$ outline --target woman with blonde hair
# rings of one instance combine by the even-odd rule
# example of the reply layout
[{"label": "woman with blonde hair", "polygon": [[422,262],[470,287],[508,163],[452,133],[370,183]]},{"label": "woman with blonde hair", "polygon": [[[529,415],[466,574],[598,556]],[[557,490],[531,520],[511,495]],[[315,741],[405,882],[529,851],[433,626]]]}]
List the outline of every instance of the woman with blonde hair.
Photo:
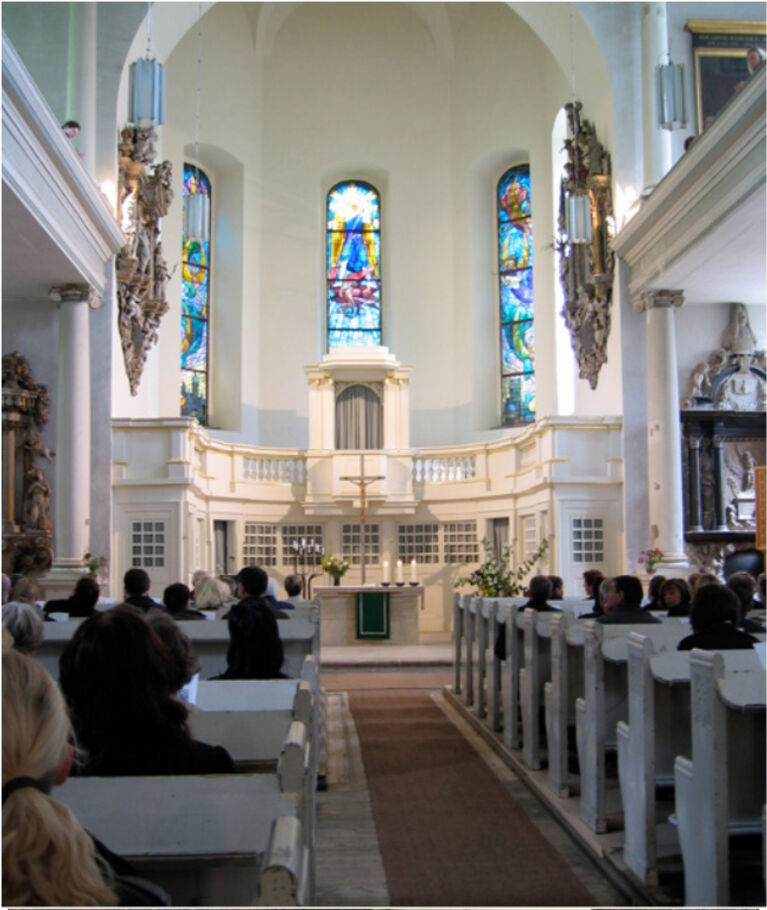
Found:
[{"label": "woman with blonde hair", "polygon": [[52,787],[66,781],[75,751],[69,741],[71,729],[63,699],[55,683],[39,663],[15,651],[6,651],[2,657],[2,898],[5,906],[77,906],[116,905],[117,895],[106,881],[111,877],[109,867],[98,855],[93,841],[80,825],[70,809],[49,795]]},{"label": "woman with blonde hair", "polygon": [[207,609],[211,610],[219,608],[223,606],[231,600],[231,594],[228,585],[224,582],[217,578],[208,576],[200,579],[195,586],[193,597],[194,607],[198,610]]}]

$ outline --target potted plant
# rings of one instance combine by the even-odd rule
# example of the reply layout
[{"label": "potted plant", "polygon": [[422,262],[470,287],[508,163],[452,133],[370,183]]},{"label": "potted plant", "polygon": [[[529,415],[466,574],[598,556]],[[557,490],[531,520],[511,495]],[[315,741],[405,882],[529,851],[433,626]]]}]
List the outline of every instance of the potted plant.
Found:
[{"label": "potted plant", "polygon": [[647,574],[650,575],[654,574],[656,565],[662,561],[664,555],[663,551],[658,548],[651,548],[643,551],[639,554],[638,561],[640,564],[644,564]]},{"label": "potted plant", "polygon": [[468,576],[459,577],[454,582],[454,587],[473,585],[482,596],[511,597],[521,595],[524,587],[523,581],[530,571],[544,555],[548,548],[548,540],[544,539],[535,552],[515,569],[510,568],[511,550],[509,546],[504,547],[500,555],[496,555],[491,540],[483,537],[481,544],[485,552],[485,561]]}]

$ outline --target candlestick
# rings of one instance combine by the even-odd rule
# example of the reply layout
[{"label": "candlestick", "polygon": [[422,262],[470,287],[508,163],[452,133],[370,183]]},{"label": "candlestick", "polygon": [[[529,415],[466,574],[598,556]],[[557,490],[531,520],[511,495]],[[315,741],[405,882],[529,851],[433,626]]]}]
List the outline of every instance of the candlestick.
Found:
[{"label": "candlestick", "polygon": [[382,578],[382,583],[386,585],[390,584],[391,580],[391,568],[390,563],[388,559],[383,559]]},{"label": "candlestick", "polygon": [[396,583],[400,584],[404,583],[403,572],[403,563],[401,559],[398,559],[396,566]]},{"label": "candlestick", "polygon": [[415,559],[412,559],[410,565],[410,583],[413,584],[417,583],[417,564]]}]

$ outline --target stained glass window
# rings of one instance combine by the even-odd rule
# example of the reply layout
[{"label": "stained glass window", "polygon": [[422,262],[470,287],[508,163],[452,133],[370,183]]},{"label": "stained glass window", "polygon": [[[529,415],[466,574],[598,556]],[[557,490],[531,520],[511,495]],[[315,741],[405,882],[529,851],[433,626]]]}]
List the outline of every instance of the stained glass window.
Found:
[{"label": "stained glass window", "polygon": [[[182,301],[181,324],[181,391],[180,410],[181,416],[193,416],[203,425],[207,424],[208,395],[208,382],[210,255],[210,242],[182,235]],[[182,203],[185,209],[189,195],[195,193],[211,194],[210,181],[201,169],[187,163],[184,167]]]},{"label": "stained glass window", "polygon": [[380,196],[370,184],[356,181],[343,181],[330,190],[327,200],[327,314],[328,350],[341,345],[381,345]]},{"label": "stained glass window", "polygon": [[497,188],[497,227],[500,294],[500,334],[502,425],[513,425],[535,421],[536,391],[534,369],[534,320],[532,210],[529,165],[521,165],[509,169],[499,180]]}]

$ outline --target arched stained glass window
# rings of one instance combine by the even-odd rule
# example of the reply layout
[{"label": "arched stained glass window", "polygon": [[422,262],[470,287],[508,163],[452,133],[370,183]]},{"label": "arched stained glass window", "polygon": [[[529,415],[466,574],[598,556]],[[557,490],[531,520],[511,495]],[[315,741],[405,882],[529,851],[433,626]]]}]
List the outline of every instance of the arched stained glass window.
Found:
[{"label": "arched stained glass window", "polygon": [[500,294],[500,332],[502,425],[513,425],[535,421],[536,392],[534,370],[534,304],[533,281],[532,209],[529,165],[520,165],[507,170],[499,181],[497,188],[497,227]]},{"label": "arched stained glass window", "polygon": [[[194,416],[203,425],[207,424],[208,410],[208,378],[210,259],[210,241],[182,236],[182,304],[181,327],[181,395],[180,410],[181,416]],[[212,194],[209,178],[197,167],[187,163],[184,167],[182,202],[185,211],[189,194],[196,193]],[[210,223],[206,234],[210,237]]]},{"label": "arched stained glass window", "polygon": [[369,184],[356,181],[344,181],[334,186],[327,196],[327,316],[328,350],[341,345],[381,345],[380,200],[378,192]]}]

